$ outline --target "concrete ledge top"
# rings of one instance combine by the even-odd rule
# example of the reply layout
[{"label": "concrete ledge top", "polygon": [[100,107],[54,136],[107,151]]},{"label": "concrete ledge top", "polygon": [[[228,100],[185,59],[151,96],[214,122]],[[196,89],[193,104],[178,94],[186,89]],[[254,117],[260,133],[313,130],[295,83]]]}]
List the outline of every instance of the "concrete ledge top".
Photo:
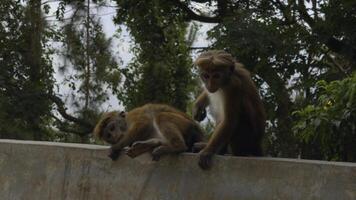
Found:
[{"label": "concrete ledge top", "polygon": [[[265,161],[287,162],[298,163],[310,164],[323,165],[329,165],[349,167],[356,167],[356,163],[348,162],[337,162],[331,161],[313,160],[299,159],[281,158],[263,157],[259,158],[253,157],[247,157],[225,156],[215,156],[220,160],[257,160],[262,162]],[[18,140],[4,139],[0,139],[0,144],[28,145],[36,145],[56,147],[67,148],[77,148],[93,150],[102,150],[106,152],[110,146],[104,145],[85,144],[75,143],[47,142],[49,141],[34,141]],[[182,153],[181,156],[186,157],[197,156],[193,153]]]},{"label": "concrete ledge top", "polygon": [[9,144],[16,144],[35,145],[51,146],[60,147],[78,148],[89,149],[106,149],[110,146],[99,145],[89,144],[71,143],[54,142],[42,141],[34,141],[20,140],[4,139],[0,139],[0,145],[8,143]]},{"label": "concrete ledge top", "polygon": [[196,154],[186,153],[179,155],[164,156],[157,162],[152,161],[148,153],[133,159],[123,154],[115,163],[107,157],[108,146],[96,145],[13,140],[0,140],[0,199],[18,200],[27,199],[75,199],[81,200],[112,199],[135,200],[139,199],[172,200],[211,200],[233,200],[237,199],[248,200],[285,200],[289,199],[302,200],[315,199],[336,200],[356,200],[356,163],[339,162],[278,158],[263,158],[220,156],[215,156],[213,160],[213,166],[211,170],[204,171],[199,168]]}]

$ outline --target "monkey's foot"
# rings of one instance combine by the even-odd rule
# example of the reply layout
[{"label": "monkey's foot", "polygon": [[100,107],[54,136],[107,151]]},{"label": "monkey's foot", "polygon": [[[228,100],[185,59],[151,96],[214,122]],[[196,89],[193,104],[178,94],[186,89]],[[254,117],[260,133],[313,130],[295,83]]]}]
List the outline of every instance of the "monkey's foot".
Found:
[{"label": "monkey's foot", "polygon": [[199,152],[206,147],[207,143],[205,142],[197,142],[193,144],[192,151],[193,153],[197,153]]},{"label": "monkey's foot", "polygon": [[158,161],[160,159],[161,155],[165,153],[166,151],[165,149],[167,148],[163,146],[160,146],[156,148],[152,151],[152,160],[154,161]]},{"label": "monkey's foot", "polygon": [[142,154],[151,150],[156,144],[152,141],[136,141],[138,142],[134,142],[131,147],[125,150],[126,155],[131,156],[129,157],[134,158]]},{"label": "monkey's foot", "polygon": [[154,146],[155,145],[151,142],[147,141],[136,141],[138,142],[134,142],[131,147],[126,150],[125,153],[132,158],[136,157],[142,154],[151,150]]},{"label": "monkey's foot", "polygon": [[199,166],[204,170],[210,169],[212,165],[212,158],[213,154],[211,153],[204,152],[200,152],[199,155]]},{"label": "monkey's foot", "polygon": [[138,156],[139,155],[137,151],[136,149],[135,151],[135,149],[131,147],[132,148],[129,148],[125,149],[125,154],[132,158],[134,158]]},{"label": "monkey's foot", "polygon": [[117,160],[120,154],[120,151],[119,150],[115,150],[111,148],[110,147],[110,151],[108,157],[110,157],[113,161]]},{"label": "monkey's foot", "polygon": [[153,146],[152,144],[145,141],[138,141],[133,143],[131,148],[142,149],[149,149]]}]

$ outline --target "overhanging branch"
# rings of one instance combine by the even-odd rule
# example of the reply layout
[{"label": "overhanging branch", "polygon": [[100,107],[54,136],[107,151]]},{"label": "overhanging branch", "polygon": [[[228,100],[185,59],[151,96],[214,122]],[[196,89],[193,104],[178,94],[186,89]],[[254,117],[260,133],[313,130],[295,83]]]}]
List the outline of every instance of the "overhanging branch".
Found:
[{"label": "overhanging branch", "polygon": [[49,95],[49,98],[56,104],[58,112],[59,112],[61,116],[67,120],[75,123],[86,128],[86,129],[91,130],[95,127],[90,123],[82,119],[77,118],[70,115],[65,111],[68,109],[66,109],[64,104],[60,98],[54,95]]},{"label": "overhanging branch", "polygon": [[298,10],[300,14],[300,17],[310,26],[312,30],[328,48],[332,51],[341,55],[352,64],[349,66],[351,66],[354,71],[356,68],[356,48],[336,38],[332,35],[329,34],[321,28],[315,26],[315,19],[312,18],[308,13],[303,0],[298,0]]},{"label": "overhanging branch", "polygon": [[60,125],[56,126],[60,131],[68,133],[75,134],[80,136],[84,136],[90,134],[92,131],[92,129],[82,130],[72,128],[68,127],[68,125],[61,121],[58,117],[53,114],[51,114],[51,117],[57,120],[59,124]]},{"label": "overhanging branch", "polygon": [[295,24],[296,22],[295,18],[292,16],[290,8],[290,4],[286,5],[284,3],[279,0],[274,0],[276,1],[271,1],[272,3],[273,4],[280,10],[285,20],[284,23],[286,25]]},{"label": "overhanging branch", "polygon": [[211,2],[211,0],[191,0],[191,1],[199,3],[204,3]]}]

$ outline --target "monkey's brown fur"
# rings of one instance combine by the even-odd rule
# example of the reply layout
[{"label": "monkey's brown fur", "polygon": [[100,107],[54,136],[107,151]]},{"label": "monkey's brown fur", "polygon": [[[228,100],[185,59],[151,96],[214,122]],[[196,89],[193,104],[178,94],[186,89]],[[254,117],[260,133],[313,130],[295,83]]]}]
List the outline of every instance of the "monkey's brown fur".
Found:
[{"label": "monkey's brown fur", "polygon": [[195,148],[203,148],[200,152],[199,165],[204,169],[211,167],[211,159],[213,154],[218,153],[228,145],[231,148],[233,155],[242,156],[262,156],[262,149],[261,144],[265,129],[265,113],[264,108],[256,87],[252,80],[248,71],[229,54],[223,51],[208,51],[200,55],[195,62],[200,71],[200,76],[204,84],[205,88],[204,92],[197,98],[193,111],[193,115],[196,120],[200,121],[206,117],[205,108],[210,105],[216,122],[215,129],[207,144],[197,143]]},{"label": "monkey's brown fur", "polygon": [[151,151],[154,160],[158,160],[161,155],[168,153],[177,153],[187,151],[191,151],[193,144],[202,140],[203,133],[198,124],[191,119],[188,115],[174,108],[167,105],[157,104],[148,104],[134,109],[127,113],[121,112],[109,112],[102,115],[94,130],[94,134],[99,138],[111,144],[112,144],[110,156],[113,160],[117,159],[121,150],[125,147],[130,147],[126,149],[126,154],[132,157],[135,157],[143,153]]}]

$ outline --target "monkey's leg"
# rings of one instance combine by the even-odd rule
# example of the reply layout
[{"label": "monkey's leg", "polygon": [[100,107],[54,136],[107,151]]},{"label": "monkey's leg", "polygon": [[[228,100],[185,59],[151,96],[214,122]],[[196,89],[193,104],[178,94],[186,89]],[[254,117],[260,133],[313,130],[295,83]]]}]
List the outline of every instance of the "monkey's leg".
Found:
[{"label": "monkey's leg", "polygon": [[131,147],[126,150],[125,153],[132,158],[136,157],[142,154],[150,151],[154,148],[162,144],[162,140],[161,140],[157,138],[153,138],[143,141],[138,141],[133,143]]},{"label": "monkey's leg", "polygon": [[165,154],[174,153],[178,153],[186,151],[188,148],[185,143],[184,139],[180,130],[178,126],[179,122],[180,122],[184,123],[186,119],[183,118],[177,115],[176,115],[169,113],[161,113],[160,115],[156,117],[156,120],[158,128],[163,137],[165,142],[161,145],[153,149],[152,154],[153,160],[159,160],[160,156]]},{"label": "monkey's leg", "polygon": [[178,145],[180,146],[174,145],[175,146],[168,144],[170,145],[164,144],[159,146],[153,149],[152,154],[152,160],[157,161],[159,160],[162,155],[167,154],[175,153],[179,153],[183,152],[187,150],[187,148],[183,142],[183,145]]}]

